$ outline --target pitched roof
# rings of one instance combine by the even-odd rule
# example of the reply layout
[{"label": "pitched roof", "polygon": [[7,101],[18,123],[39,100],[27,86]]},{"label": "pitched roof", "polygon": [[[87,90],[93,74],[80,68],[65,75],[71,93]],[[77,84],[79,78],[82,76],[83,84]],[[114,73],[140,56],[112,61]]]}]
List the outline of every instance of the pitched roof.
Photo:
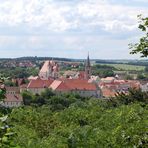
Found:
[{"label": "pitched roof", "polygon": [[51,61],[45,61],[40,71],[41,72],[47,72],[49,68],[50,62]]},{"label": "pitched roof", "polygon": [[116,79],[113,77],[105,77],[107,78],[102,78],[101,81],[112,81]]},{"label": "pitched roof", "polygon": [[50,79],[46,80],[38,79],[34,80],[31,80],[29,84],[28,83],[28,88],[42,88],[49,87],[52,83],[54,80]]},{"label": "pitched roof", "polygon": [[112,90],[108,88],[104,87],[103,89],[102,87],[102,93],[104,97],[114,97],[116,93],[117,92],[115,92]]},{"label": "pitched roof", "polygon": [[80,71],[78,77],[79,75],[79,79],[84,79],[85,77],[85,71]]},{"label": "pitched roof", "polygon": [[70,91],[72,89],[66,85],[67,84],[63,82],[61,83],[60,84],[57,88],[57,90],[62,91]]},{"label": "pitched roof", "polygon": [[85,67],[90,67],[91,66],[89,57],[89,53],[87,59],[85,63]]},{"label": "pitched roof", "polygon": [[19,94],[6,94],[6,99],[5,97],[4,102],[23,102],[22,96]]},{"label": "pitched roof", "polygon": [[32,76],[28,77],[28,80],[34,80],[38,79],[38,76]]},{"label": "pitched roof", "polygon": [[11,91],[15,91],[13,92],[19,93],[20,91],[19,87],[4,87],[6,88],[6,92]]},{"label": "pitched roof", "polygon": [[49,86],[52,90],[56,90],[58,86],[63,82],[59,80],[54,80],[52,84]]},{"label": "pitched roof", "polygon": [[23,84],[19,87],[22,88],[27,88],[28,85],[27,84]]},{"label": "pitched roof", "polygon": [[90,83],[89,84],[87,80],[75,79],[66,79],[60,83],[56,90],[62,90],[60,91],[65,90],[88,90],[86,91],[96,90],[96,86],[94,84]]}]

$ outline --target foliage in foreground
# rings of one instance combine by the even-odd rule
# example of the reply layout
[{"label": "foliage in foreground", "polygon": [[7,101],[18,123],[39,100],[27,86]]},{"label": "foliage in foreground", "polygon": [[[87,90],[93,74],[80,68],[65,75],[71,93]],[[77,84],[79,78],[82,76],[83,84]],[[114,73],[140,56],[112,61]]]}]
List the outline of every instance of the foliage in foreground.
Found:
[{"label": "foliage in foreground", "polygon": [[135,103],[128,105],[121,105],[117,107],[112,106],[108,107],[108,102],[94,99],[83,102],[77,102],[70,105],[70,107],[60,111],[51,111],[50,107],[46,105],[39,107],[31,107],[31,106],[14,109],[10,115],[9,121],[13,126],[13,131],[17,133],[17,137],[14,137],[14,141],[21,147],[28,148],[40,148],[44,147],[65,148],[76,148],[83,147],[87,148],[106,147],[147,147],[148,138],[147,131],[147,105],[143,105],[142,103]]},{"label": "foliage in foreground", "polygon": [[132,49],[131,54],[135,54],[140,53],[141,57],[147,57],[148,55],[148,17],[143,18],[140,14],[138,17],[140,21],[139,24],[139,29],[145,33],[145,34],[144,36],[140,38],[139,43],[134,44],[130,44],[130,48]]},{"label": "foliage in foreground", "polygon": [[[6,129],[1,129],[1,133],[0,137],[6,141],[1,142],[2,147],[8,147],[35,148],[53,147],[54,148],[76,148],[83,147],[87,148],[94,147],[135,147],[147,147],[148,140],[147,129],[147,112],[148,114],[147,105],[147,93],[144,93],[139,90],[130,90],[130,93],[128,95],[124,94],[119,94],[116,98],[108,100],[101,100],[90,98],[92,99],[81,98],[80,96],[72,94],[64,94],[60,96],[55,94],[49,90],[47,90],[38,96],[34,96],[28,92],[24,92],[24,96],[28,99],[26,99],[27,106],[12,109],[12,112],[9,111],[9,118],[7,123],[1,123],[5,125]],[[5,113],[7,111],[1,110],[1,113]],[[44,103],[41,101],[44,97]]]}]

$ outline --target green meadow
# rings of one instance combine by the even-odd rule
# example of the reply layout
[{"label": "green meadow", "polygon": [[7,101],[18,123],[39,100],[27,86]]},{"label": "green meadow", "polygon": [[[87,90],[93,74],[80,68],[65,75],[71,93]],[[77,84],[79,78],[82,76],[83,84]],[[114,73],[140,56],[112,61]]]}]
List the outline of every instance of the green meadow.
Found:
[{"label": "green meadow", "polygon": [[144,71],[145,67],[145,66],[129,65],[127,64],[108,64],[104,63],[106,64],[100,64],[102,65],[106,65],[114,67],[119,70],[132,71]]}]

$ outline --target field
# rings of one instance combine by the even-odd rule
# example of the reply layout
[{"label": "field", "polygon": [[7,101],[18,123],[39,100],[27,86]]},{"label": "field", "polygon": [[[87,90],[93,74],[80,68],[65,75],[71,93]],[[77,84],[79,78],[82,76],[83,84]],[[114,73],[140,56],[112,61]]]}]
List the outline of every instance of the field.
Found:
[{"label": "field", "polygon": [[101,65],[106,65],[114,67],[119,70],[132,71],[143,71],[145,68],[145,66],[129,65],[127,64],[105,64],[107,63],[103,64],[101,62]]}]

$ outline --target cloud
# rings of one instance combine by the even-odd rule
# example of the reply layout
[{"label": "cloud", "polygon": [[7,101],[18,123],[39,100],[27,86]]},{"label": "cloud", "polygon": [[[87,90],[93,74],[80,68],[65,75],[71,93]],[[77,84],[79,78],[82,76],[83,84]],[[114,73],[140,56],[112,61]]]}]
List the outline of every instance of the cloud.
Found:
[{"label": "cloud", "polygon": [[20,37],[16,36],[0,36],[0,49],[4,49],[0,51],[0,57],[2,57],[6,55],[5,57],[12,57],[33,56],[51,56],[56,57],[77,58],[86,58],[88,51],[90,52],[91,59],[92,58],[106,59],[121,58],[134,58],[138,56],[133,56],[133,57],[129,55],[128,44],[131,40],[119,40],[107,38],[104,36],[100,36],[102,37],[95,35],[79,36],[75,35],[71,36],[72,35],[66,35],[62,37],[58,36],[54,35],[56,36],[50,35],[52,36],[24,36]]},{"label": "cloud", "polygon": [[[142,0],[143,2],[138,2],[141,0],[125,0],[124,2],[120,0],[15,0],[15,2],[11,0],[1,0],[0,7],[0,55],[2,56],[6,55],[13,56],[34,55],[51,56],[80,57],[78,58],[84,57],[84,53],[88,51],[96,58],[116,58],[121,57],[125,58],[130,57],[127,45],[131,42],[135,40],[140,34],[137,30],[137,15],[140,14],[148,15],[148,10],[146,4],[148,7],[148,3],[146,0]],[[111,51],[111,54],[107,54],[106,55],[107,51]],[[140,3],[142,5],[137,5]]]},{"label": "cloud", "polygon": [[33,28],[36,27],[44,27],[51,31],[60,32],[75,29],[82,29],[86,26],[90,27],[94,26],[108,31],[121,30],[121,31],[126,29],[130,31],[135,29],[136,17],[137,14],[143,14],[148,13],[148,10],[145,8],[141,9],[141,7],[124,6],[118,5],[113,5],[109,3],[109,0],[85,0],[80,1],[80,0],[71,1],[72,5],[66,0],[62,1],[46,0],[15,0],[15,4],[12,0],[6,0],[1,2],[0,7],[0,23],[3,25],[13,26],[26,25]]}]

